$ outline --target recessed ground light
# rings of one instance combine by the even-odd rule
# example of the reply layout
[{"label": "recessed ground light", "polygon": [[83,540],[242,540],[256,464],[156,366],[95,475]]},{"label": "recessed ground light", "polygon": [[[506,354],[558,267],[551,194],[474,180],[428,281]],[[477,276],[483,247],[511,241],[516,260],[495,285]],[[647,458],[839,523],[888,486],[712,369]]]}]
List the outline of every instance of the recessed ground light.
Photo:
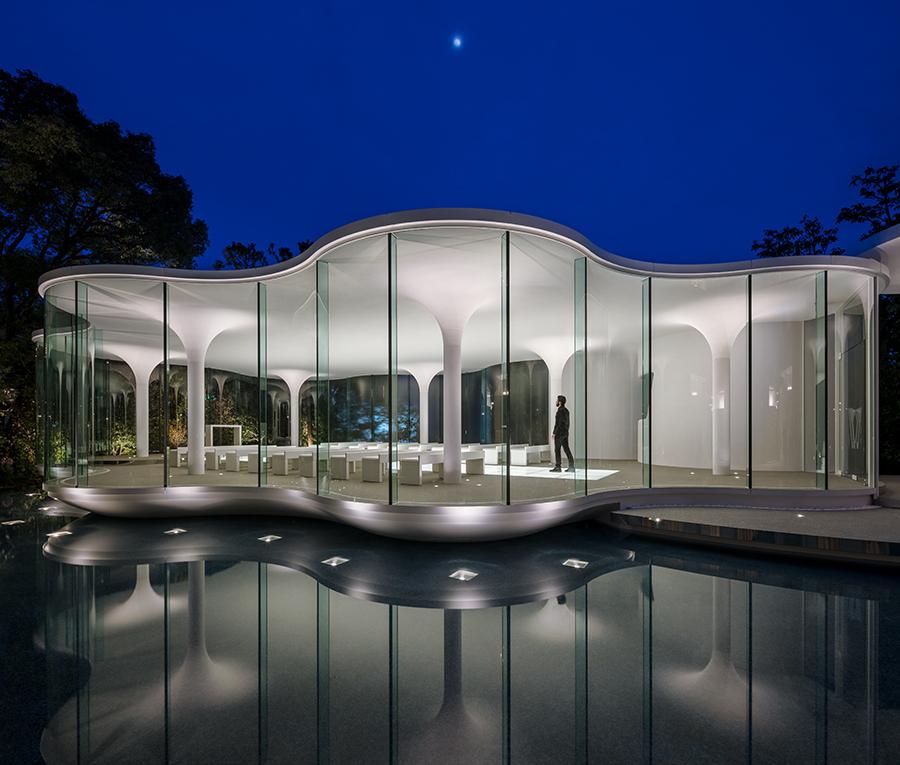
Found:
[{"label": "recessed ground light", "polygon": [[692,391],[691,394],[692,397],[694,397],[698,396],[698,392],[696,391]]},{"label": "recessed ground light", "polygon": [[321,561],[321,563],[332,567],[336,567],[350,561],[349,559],[339,556],[334,556]]},{"label": "recessed ground light", "polygon": [[63,536],[70,535],[73,533],[70,531],[63,530],[61,531],[52,532],[47,534],[47,537],[52,538],[62,537]]},{"label": "recessed ground light", "polygon": [[799,514],[798,512],[797,516],[798,518],[802,518],[805,517],[804,514]]},{"label": "recessed ground light", "polygon": [[564,561],[562,565],[565,566],[577,569],[585,569],[589,562],[583,560],[571,558]]},{"label": "recessed ground light", "polygon": [[458,569],[449,575],[449,579],[450,578],[465,582],[473,579],[478,576],[478,573],[465,569]]},{"label": "recessed ground light", "polygon": [[258,540],[266,543],[270,543],[278,540],[283,538],[277,535],[273,535],[269,534],[271,535],[266,535],[262,537],[258,538]]},{"label": "recessed ground light", "polygon": [[174,528],[164,532],[164,534],[169,535],[177,535],[182,534],[187,532],[187,530],[180,528]]},{"label": "recessed ground light", "polygon": [[481,483],[477,483],[476,485],[477,487],[481,487],[482,485]]},{"label": "recessed ground light", "polygon": [[690,475],[695,475],[695,472],[694,471],[690,471]]},{"label": "recessed ground light", "polygon": [[2,526],[12,526],[26,523],[21,519],[13,519],[15,520],[10,520],[2,522]]}]

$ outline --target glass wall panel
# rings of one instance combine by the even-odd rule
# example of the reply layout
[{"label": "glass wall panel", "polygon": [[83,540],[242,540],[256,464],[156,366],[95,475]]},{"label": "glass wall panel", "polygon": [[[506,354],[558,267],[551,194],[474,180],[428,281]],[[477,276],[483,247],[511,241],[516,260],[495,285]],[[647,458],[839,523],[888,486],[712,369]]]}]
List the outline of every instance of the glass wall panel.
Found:
[{"label": "glass wall panel", "polygon": [[[511,233],[509,265],[510,296],[509,319],[510,353],[510,493],[512,502],[560,498],[584,493],[585,417],[584,394],[584,354],[586,263],[573,249],[561,243],[537,236]],[[535,388],[544,389],[542,384],[533,385],[534,378],[520,373],[521,366],[528,363],[548,370],[547,397],[539,400]],[[561,408],[556,408],[561,396],[565,401]],[[576,454],[581,456],[578,473]]]},{"label": "glass wall panel", "polygon": [[[395,427],[397,436],[395,501],[404,504],[500,504],[505,502],[506,467],[505,462],[503,323],[502,319],[504,248],[504,233],[488,229],[436,228],[401,233],[394,237],[395,291],[395,336],[393,386],[397,393]],[[404,429],[402,396],[405,377],[417,390],[416,435]],[[450,421],[443,413],[454,412]]]},{"label": "glass wall panel", "polygon": [[587,483],[589,492],[642,486],[644,412],[642,405],[642,383],[644,379],[642,337],[642,283],[647,280],[612,270],[595,262],[588,262],[587,267],[587,438],[588,460]]},{"label": "glass wall panel", "polygon": [[754,488],[816,488],[818,467],[824,463],[820,444],[824,443],[824,406],[818,406],[817,397],[824,386],[824,368],[825,342],[817,311],[817,273],[792,271],[788,273],[762,273],[751,276],[752,346],[751,350],[752,484]]},{"label": "glass wall panel", "polygon": [[257,284],[181,283],[168,285],[168,345],[170,372],[170,413],[169,485],[225,485],[258,486],[260,470],[260,368],[258,320],[259,300]]},{"label": "glass wall panel", "polygon": [[747,486],[747,402],[745,381],[747,376],[747,276],[694,279],[653,278],[651,321],[652,343],[651,441],[653,486]]},{"label": "glass wall panel", "polygon": [[[316,489],[315,466],[316,439],[312,417],[315,397],[310,391],[316,377],[316,323],[315,268],[311,266],[289,276],[268,282],[266,286],[267,371],[268,415],[268,467],[266,485],[302,489],[314,493]],[[302,416],[302,401],[307,403],[307,416]]]},{"label": "glass wall panel", "polygon": [[85,284],[89,323],[90,369],[89,432],[91,437],[88,458],[89,473],[86,480],[92,486],[134,487],[163,485],[164,365],[163,284],[149,280],[117,278],[96,278]]},{"label": "glass wall panel", "polygon": [[869,396],[873,361],[870,335],[873,318],[873,277],[853,272],[831,271],[828,275],[828,415],[829,419],[828,488],[833,489],[872,485],[870,450],[872,438],[869,411],[870,407]]},{"label": "glass wall panel", "polygon": [[49,486],[75,486],[74,418],[75,304],[75,282],[68,282],[51,286],[45,293],[45,391],[46,401],[45,462],[44,481]]},{"label": "glass wall panel", "polygon": [[336,248],[317,262],[318,316],[317,373],[320,386],[318,420],[321,431],[318,449],[319,492],[363,501],[388,502],[389,449],[388,377],[389,373],[388,236],[371,237]]}]

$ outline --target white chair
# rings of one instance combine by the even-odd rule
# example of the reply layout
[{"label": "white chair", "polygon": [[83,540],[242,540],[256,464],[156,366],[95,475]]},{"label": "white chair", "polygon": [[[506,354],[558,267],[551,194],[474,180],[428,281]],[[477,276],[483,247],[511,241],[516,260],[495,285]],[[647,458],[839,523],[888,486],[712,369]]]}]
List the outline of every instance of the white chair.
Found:
[{"label": "white chair", "polygon": [[248,460],[247,465],[248,473],[254,474],[259,473],[259,456],[258,451],[253,451],[248,454]]},{"label": "white chair", "polygon": [[169,467],[182,467],[182,453],[176,448],[170,448],[168,451],[168,459]]},{"label": "white chair", "polygon": [[399,483],[406,485],[422,485],[421,457],[418,455],[413,456],[404,456],[399,461]]},{"label": "white chair", "polygon": [[380,456],[364,456],[362,459],[362,480],[365,482],[376,482],[380,483],[384,481],[384,464]]},{"label": "white chair", "polygon": [[335,455],[330,457],[330,473],[332,479],[343,480],[349,480],[349,476],[348,461],[346,455]]},{"label": "white chair", "polygon": [[465,460],[465,471],[466,475],[484,475],[484,467],[485,461],[483,457],[481,458],[470,458]]},{"label": "white chair", "polygon": [[271,455],[271,470],[273,474],[285,476],[289,474],[291,467],[292,458],[287,455],[289,454],[281,452]]},{"label": "white chair", "polygon": [[218,456],[215,449],[207,449],[205,452],[204,462],[205,460],[205,469],[209,471],[218,471]]},{"label": "white chair", "polygon": [[302,477],[308,477],[312,478],[315,477],[315,454],[301,454],[299,458],[299,472]]},{"label": "white chair", "polygon": [[237,451],[228,451],[224,453],[225,459],[225,470],[229,472],[240,472],[240,458]]}]

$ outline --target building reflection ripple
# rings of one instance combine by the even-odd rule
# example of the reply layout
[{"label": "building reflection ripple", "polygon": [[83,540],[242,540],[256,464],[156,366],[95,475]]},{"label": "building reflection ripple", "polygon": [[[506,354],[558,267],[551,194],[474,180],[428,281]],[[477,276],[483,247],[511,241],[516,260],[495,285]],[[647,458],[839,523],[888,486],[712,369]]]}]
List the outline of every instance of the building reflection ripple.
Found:
[{"label": "building reflection ripple", "polygon": [[898,752],[900,602],[891,576],[800,566],[612,538],[596,526],[568,526],[506,543],[463,545],[404,543],[325,523],[284,519],[190,519],[174,534],[171,521],[120,521],[87,516],[65,526],[72,534],[48,538],[44,546],[49,719],[40,746],[48,763],[418,762],[897,762]]}]

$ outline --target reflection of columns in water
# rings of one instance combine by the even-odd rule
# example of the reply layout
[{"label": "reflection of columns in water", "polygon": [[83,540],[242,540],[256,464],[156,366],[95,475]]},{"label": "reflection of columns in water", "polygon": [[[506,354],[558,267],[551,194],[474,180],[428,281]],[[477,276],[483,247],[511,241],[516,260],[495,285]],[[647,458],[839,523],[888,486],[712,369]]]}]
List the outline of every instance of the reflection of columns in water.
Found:
[{"label": "reflection of columns in water", "polygon": [[444,669],[444,682],[442,708],[442,712],[450,709],[459,710],[462,706],[462,612],[458,610],[444,610],[444,653],[443,657]]},{"label": "reflection of columns in water", "polygon": [[712,372],[712,471],[714,475],[724,475],[729,473],[731,468],[730,442],[731,438],[730,423],[730,358],[726,355],[713,359]]},{"label": "reflection of columns in water", "polygon": [[205,561],[200,561],[188,562],[188,644],[183,666],[187,666],[189,662],[199,660],[209,661],[206,645],[205,632]]},{"label": "reflection of columns in water", "polygon": [[450,484],[459,484],[461,477],[461,333],[446,330],[442,328],[443,342],[443,436],[444,482]]}]

